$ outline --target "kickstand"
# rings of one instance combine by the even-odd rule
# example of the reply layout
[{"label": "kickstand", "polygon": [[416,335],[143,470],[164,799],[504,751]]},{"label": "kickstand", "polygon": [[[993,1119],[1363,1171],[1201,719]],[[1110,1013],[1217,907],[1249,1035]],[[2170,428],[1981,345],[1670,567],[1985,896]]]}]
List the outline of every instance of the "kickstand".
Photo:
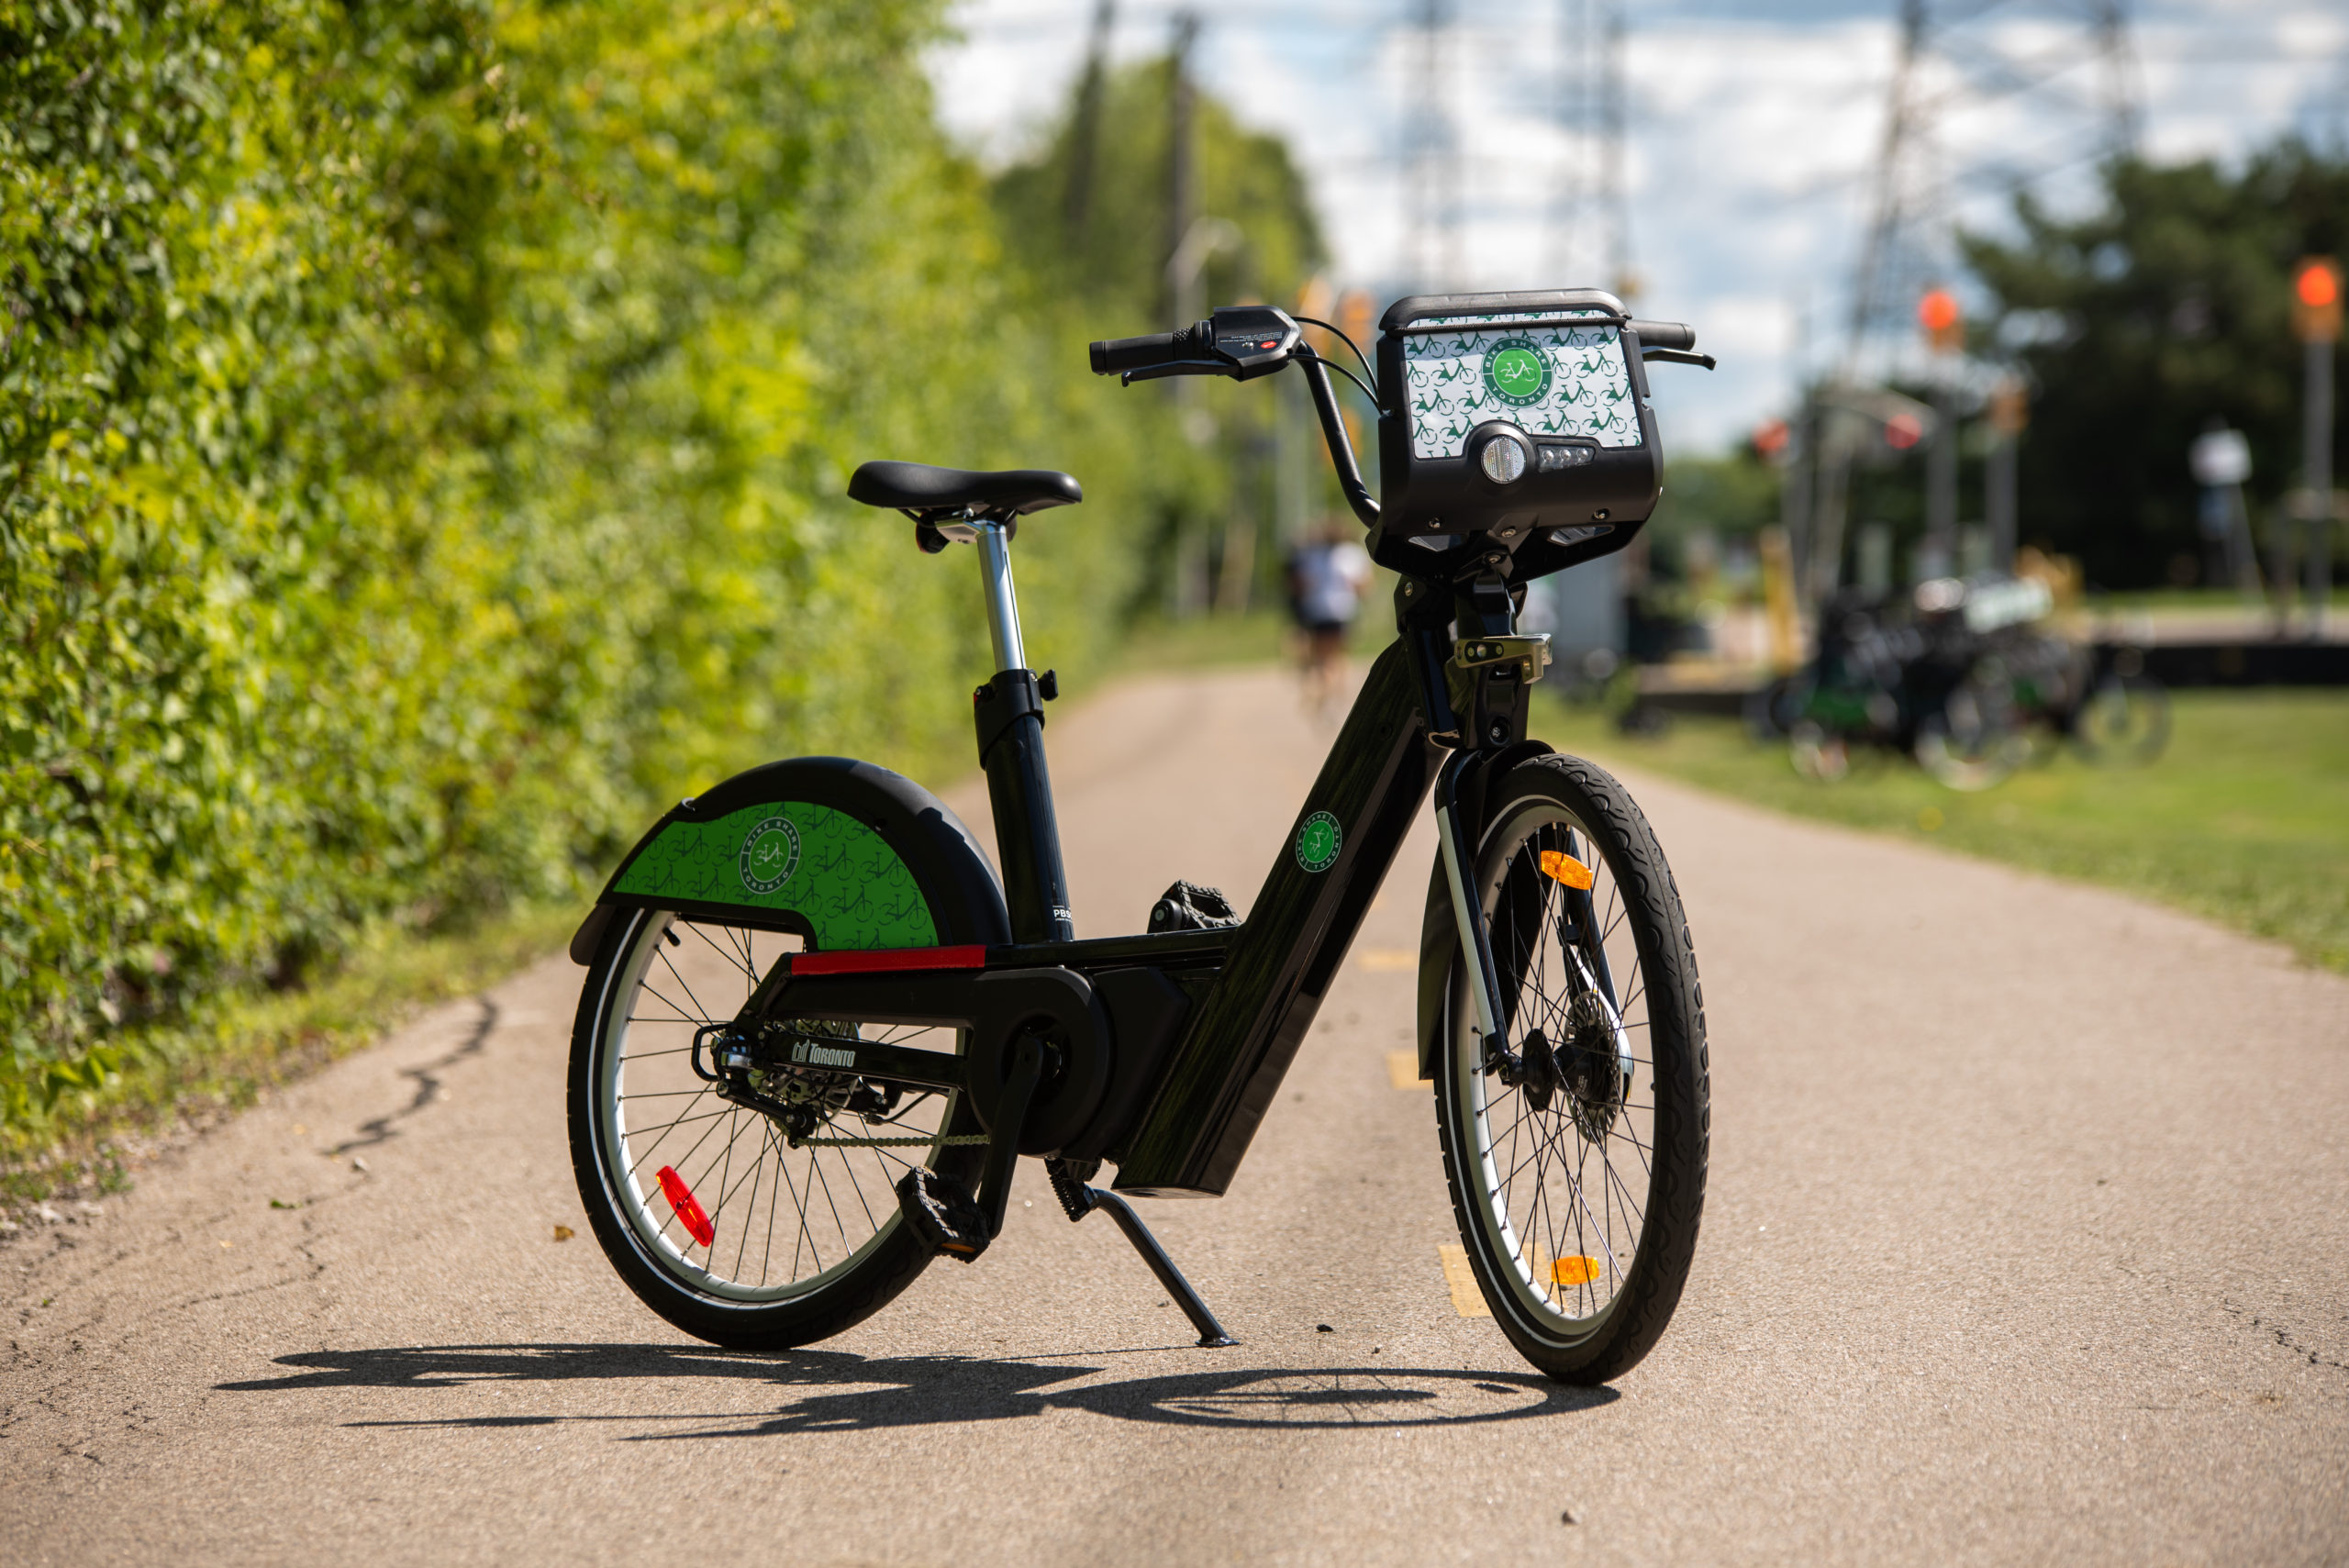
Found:
[{"label": "kickstand", "polygon": [[1091,1186],[1070,1166],[1074,1163],[1055,1159],[1047,1162],[1054,1191],[1073,1222],[1098,1208],[1108,1214],[1198,1333],[1201,1348],[1224,1348],[1239,1343],[1219,1324],[1208,1306],[1186,1279],[1130,1205],[1116,1193]]}]

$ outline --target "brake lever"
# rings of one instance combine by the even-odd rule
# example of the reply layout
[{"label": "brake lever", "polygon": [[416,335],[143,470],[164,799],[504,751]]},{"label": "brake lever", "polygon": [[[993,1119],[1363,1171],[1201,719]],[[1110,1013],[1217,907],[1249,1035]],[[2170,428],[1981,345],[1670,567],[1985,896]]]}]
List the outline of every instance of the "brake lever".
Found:
[{"label": "brake lever", "polygon": [[1710,371],[1716,368],[1716,359],[1709,354],[1660,348],[1643,348],[1641,356],[1643,361],[1660,361],[1693,365]]},{"label": "brake lever", "polygon": [[1121,373],[1120,379],[1121,385],[1130,385],[1136,382],[1187,374],[1231,375],[1236,367],[1220,361],[1201,360],[1175,361]]}]

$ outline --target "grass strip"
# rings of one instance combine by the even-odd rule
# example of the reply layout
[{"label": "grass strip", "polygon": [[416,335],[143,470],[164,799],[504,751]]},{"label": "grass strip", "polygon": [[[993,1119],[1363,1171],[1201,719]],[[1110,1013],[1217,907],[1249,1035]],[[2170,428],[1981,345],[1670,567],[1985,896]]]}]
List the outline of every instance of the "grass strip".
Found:
[{"label": "grass strip", "polygon": [[1902,756],[1854,757],[1854,775],[1836,785],[1813,784],[1792,772],[1784,744],[1756,744],[1734,720],[1682,717],[1660,739],[1621,735],[1601,709],[1549,698],[1539,711],[1536,730],[1562,748],[1658,773],[1789,814],[1944,846],[1969,854],[2146,896],[2254,935],[2285,942],[2310,963],[2349,973],[2349,693],[2328,690],[2260,689],[2173,693],[2174,730],[2165,755],[2146,768],[2097,768],[2063,749],[1985,793],[1957,794],[1935,783]]},{"label": "grass strip", "polygon": [[216,996],[197,1014],[128,1031],[116,1043],[122,1064],[102,1085],[67,1092],[38,1120],[0,1129],[0,1219],[23,1218],[23,1211],[52,1197],[94,1195],[127,1186],[129,1172],[153,1155],[284,1084],[378,1040],[428,1006],[479,992],[559,947],[575,928],[584,909],[567,906],[513,907],[457,933],[420,934],[386,925],[364,932],[334,969],[299,989]]}]

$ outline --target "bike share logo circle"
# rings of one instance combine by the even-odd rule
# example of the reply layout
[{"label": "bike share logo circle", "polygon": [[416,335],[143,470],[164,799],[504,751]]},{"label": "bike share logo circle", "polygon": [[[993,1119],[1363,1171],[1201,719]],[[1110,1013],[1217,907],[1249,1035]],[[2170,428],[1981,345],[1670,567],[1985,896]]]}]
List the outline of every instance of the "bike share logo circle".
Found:
[{"label": "bike share logo circle", "polygon": [[1484,358],[1483,377],[1486,390],[1503,404],[1514,407],[1524,407],[1541,402],[1551,390],[1553,375],[1549,357],[1531,338],[1517,336],[1499,339]]},{"label": "bike share logo circle", "polygon": [[764,818],[751,828],[740,851],[739,865],[741,881],[750,891],[758,895],[773,894],[787,882],[796,870],[802,851],[797,828],[784,816]]},{"label": "bike share logo circle", "polygon": [[1341,829],[1336,818],[1328,811],[1318,811],[1308,817],[1299,830],[1294,851],[1298,863],[1307,873],[1318,874],[1328,870],[1338,858],[1342,840]]}]

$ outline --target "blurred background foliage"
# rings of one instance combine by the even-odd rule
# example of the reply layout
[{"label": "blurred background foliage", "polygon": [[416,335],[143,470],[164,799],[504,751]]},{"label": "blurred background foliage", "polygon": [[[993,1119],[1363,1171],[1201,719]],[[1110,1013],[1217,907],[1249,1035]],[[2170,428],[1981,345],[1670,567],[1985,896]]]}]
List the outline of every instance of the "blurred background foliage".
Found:
[{"label": "blurred background foliage", "polygon": [[[847,473],[865,457],[1071,469],[1088,503],[1022,531],[1020,581],[1041,660],[1077,664],[1103,651],[1138,592],[1139,518],[1166,520],[1211,498],[1152,454],[1181,445],[1166,399],[1119,392],[1085,373],[1085,338],[1151,326],[1156,271],[1118,248],[1149,202],[1148,142],[1102,137],[1099,244],[1065,261],[1058,231],[1029,228],[1040,164],[991,185],[936,129],[917,54],[939,27],[930,0],[701,0],[617,8],[506,0],[0,0],[0,1124],[20,1137],[140,1056],[199,1048],[207,1008],[306,982],[383,931],[457,931],[507,906],[581,899],[660,805],[756,760],[800,751],[854,752],[905,766],[962,754],[965,685],[985,669],[985,634],[966,555],[918,556],[901,520],[844,501]],[[1290,287],[1319,247],[1286,157],[1203,104],[1203,177],[1249,238],[1218,286]],[[1110,83],[1112,105],[1152,90],[1147,68]]]},{"label": "blurred background foliage", "polygon": [[[2245,496],[2264,531],[2301,478],[2302,347],[2290,328],[2292,268],[2307,255],[2349,256],[2349,155],[2287,137],[2232,166],[2208,161],[2169,165],[2122,158],[2099,171],[2099,202],[2087,212],[2056,214],[2023,198],[2009,233],[1961,237],[1980,311],[1967,328],[1967,353],[1980,372],[2016,371],[2030,388],[2029,420],[2019,446],[2020,540],[2079,561],[2088,584],[2110,591],[2186,586],[2199,579],[2201,493],[2188,465],[2191,442],[2215,421],[2245,432],[2254,461]],[[1746,449],[1716,456],[1671,450],[1664,498],[1651,527],[1659,571],[1678,571],[1681,539],[1697,530],[1739,539],[1778,522],[1781,472]],[[1850,518],[1887,526],[1904,552],[1924,534],[1926,446],[1895,450],[1877,439],[1863,450],[1850,476]],[[1984,517],[1983,462],[1989,438],[1980,397],[1961,404],[1965,461],[1959,465],[1959,517]],[[2335,450],[2349,441],[2349,399],[2335,392]],[[1931,402],[1929,386],[1902,384],[1897,390]],[[2349,375],[2349,356],[2336,356],[2335,377]]]},{"label": "blurred background foliage", "polygon": [[[2198,560],[2197,487],[2187,464],[2190,442],[2215,418],[2246,433],[2254,457],[2250,494],[2268,506],[2299,481],[2302,350],[2291,328],[2291,269],[2303,256],[2349,254],[2349,159],[2288,138],[2232,170],[2207,161],[2166,167],[2128,158],[2105,168],[2103,208],[2078,218],[2052,215],[2026,199],[2017,202],[2018,237],[2007,241],[1975,236],[1965,244],[1968,262],[1995,304],[1978,337],[2023,366],[2034,388],[2031,427],[2021,447],[2021,536],[2078,557],[2090,581],[2117,588],[2159,585]],[[2349,417],[2336,396],[2336,448]]]}]

